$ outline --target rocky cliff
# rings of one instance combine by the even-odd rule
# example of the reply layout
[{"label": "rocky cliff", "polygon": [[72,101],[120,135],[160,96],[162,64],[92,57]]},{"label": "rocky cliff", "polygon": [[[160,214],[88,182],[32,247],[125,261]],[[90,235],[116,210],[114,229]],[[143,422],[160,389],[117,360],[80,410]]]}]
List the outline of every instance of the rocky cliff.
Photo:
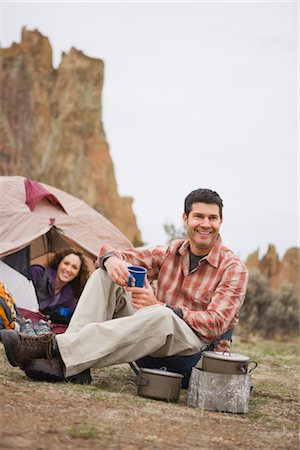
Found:
[{"label": "rocky cliff", "polygon": [[133,243],[139,242],[141,237],[132,208],[132,197],[119,197],[112,161],[101,118],[101,93],[103,84],[104,68],[103,60],[88,57],[74,48],[67,54],[63,54],[61,63],[57,71],[52,64],[52,49],[47,38],[38,31],[29,31],[23,28],[21,43],[15,43],[9,48],[0,50],[0,81],[1,85],[0,100],[0,175],[22,175],[57,187],[82,199],[101,213],[119,228]]},{"label": "rocky cliff", "polygon": [[257,250],[248,257],[246,263],[249,268],[255,268],[261,271],[261,273],[269,280],[271,288],[278,289],[283,284],[287,282],[293,285],[294,291],[298,294],[300,294],[300,248],[288,248],[281,261],[276,250],[275,246],[271,244],[268,248],[267,253],[259,260],[259,251]]}]

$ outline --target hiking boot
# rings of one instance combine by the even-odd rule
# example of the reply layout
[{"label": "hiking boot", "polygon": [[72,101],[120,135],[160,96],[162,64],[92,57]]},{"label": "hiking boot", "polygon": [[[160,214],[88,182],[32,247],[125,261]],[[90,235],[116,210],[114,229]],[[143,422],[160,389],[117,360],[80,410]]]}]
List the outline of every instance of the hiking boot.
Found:
[{"label": "hiking boot", "polygon": [[28,319],[22,318],[20,322],[20,332],[26,334],[31,335],[35,335],[35,331],[34,331],[31,319]]},{"label": "hiking boot", "polygon": [[83,385],[91,384],[92,380],[91,374],[91,370],[89,369],[87,369],[82,372],[75,375],[71,376],[67,378],[67,381],[76,384],[85,384]]},{"label": "hiking boot", "polygon": [[7,358],[12,366],[20,366],[21,370],[25,368],[31,360],[38,358],[45,358],[50,359],[55,356],[55,352],[56,342],[55,335],[50,333],[39,336],[20,333],[13,330],[0,330],[0,339],[3,343]]},{"label": "hiking boot", "polygon": [[32,360],[28,364],[25,368],[25,374],[30,378],[34,380],[44,381],[51,382],[59,382],[66,381],[64,374],[64,365],[62,359],[58,356],[50,359],[41,358]]},{"label": "hiking boot", "polygon": [[51,329],[49,323],[43,319],[40,319],[38,323],[36,323],[34,327],[34,331],[36,335],[40,335],[48,333],[51,333]]}]

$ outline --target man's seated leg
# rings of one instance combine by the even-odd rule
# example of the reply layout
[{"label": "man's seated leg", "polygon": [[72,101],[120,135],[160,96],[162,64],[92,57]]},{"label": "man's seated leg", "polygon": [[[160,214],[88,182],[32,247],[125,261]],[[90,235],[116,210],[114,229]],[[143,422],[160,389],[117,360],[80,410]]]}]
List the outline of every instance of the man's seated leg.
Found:
[{"label": "man's seated leg", "polygon": [[196,353],[203,343],[185,322],[173,313],[169,308],[165,308],[159,305],[153,305],[136,311],[132,316],[118,318],[101,323],[92,323],[83,328],[77,333],[66,333],[57,337],[59,349],[66,366],[66,376],[71,376],[84,370],[88,367],[105,367],[137,360],[149,354],[155,357],[162,357],[176,354],[181,355],[190,355]]},{"label": "man's seated leg", "polygon": [[203,344],[187,324],[170,310],[159,305],[155,305],[140,309],[130,316],[117,318],[99,323],[95,322],[89,323],[77,332],[68,332],[57,336],[51,335],[31,336],[23,335],[15,331],[1,330],[1,337],[9,362],[14,366],[19,366],[24,369],[34,363],[40,378],[51,382],[51,378],[62,375],[66,378],[77,374],[91,367],[103,367],[137,360],[149,354],[155,357],[162,357],[174,355],[190,355],[195,353]]}]

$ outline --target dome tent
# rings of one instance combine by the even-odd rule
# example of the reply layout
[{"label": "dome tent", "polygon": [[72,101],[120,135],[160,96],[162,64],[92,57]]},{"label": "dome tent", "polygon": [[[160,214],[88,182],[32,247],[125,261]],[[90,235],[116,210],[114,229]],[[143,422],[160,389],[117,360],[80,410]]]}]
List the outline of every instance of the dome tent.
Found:
[{"label": "dome tent", "polygon": [[50,255],[62,248],[73,247],[82,252],[87,260],[88,266],[92,270],[101,245],[108,244],[116,248],[125,249],[133,246],[129,240],[110,222],[98,212],[79,199],[57,188],[19,176],[0,176],[0,205],[1,211],[0,234],[0,278],[13,293],[13,288],[4,278],[3,263],[17,270],[29,278],[29,270],[30,264],[38,263],[45,264]]}]

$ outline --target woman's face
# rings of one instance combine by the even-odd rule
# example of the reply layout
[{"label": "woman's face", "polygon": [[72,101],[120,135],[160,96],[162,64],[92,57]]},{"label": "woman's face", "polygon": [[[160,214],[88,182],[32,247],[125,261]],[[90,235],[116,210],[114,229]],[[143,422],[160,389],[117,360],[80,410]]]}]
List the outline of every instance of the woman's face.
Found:
[{"label": "woman's face", "polygon": [[62,283],[66,284],[72,281],[79,273],[81,266],[81,261],[78,255],[72,253],[70,254],[65,256],[61,261],[58,266],[57,270],[56,279]]}]

